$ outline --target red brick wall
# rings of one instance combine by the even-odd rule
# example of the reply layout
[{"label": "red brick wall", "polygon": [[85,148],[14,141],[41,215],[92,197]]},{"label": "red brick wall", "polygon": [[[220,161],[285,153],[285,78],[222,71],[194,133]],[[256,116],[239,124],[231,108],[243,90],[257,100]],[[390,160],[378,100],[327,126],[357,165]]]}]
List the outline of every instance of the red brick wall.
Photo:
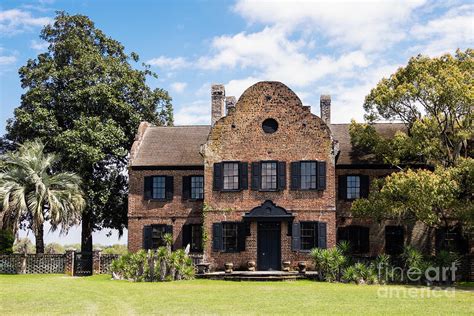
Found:
[{"label": "red brick wall", "polygon": [[[276,205],[284,208],[295,215],[295,221],[305,220],[326,221],[328,233],[327,243],[329,247],[335,246],[335,177],[334,158],[332,154],[332,141],[329,129],[321,119],[311,113],[309,107],[303,107],[299,98],[285,85],[275,82],[261,82],[247,89],[238,101],[234,110],[216,123],[203,150],[205,159],[205,202],[213,211],[204,213],[205,229],[209,237],[206,244],[206,255],[215,268],[222,269],[225,262],[232,261],[235,266],[245,265],[248,260],[257,260],[256,245],[256,224],[251,226],[252,236],[247,237],[247,247],[245,252],[237,253],[212,252],[212,223],[227,220],[241,221],[243,214],[260,205],[266,200],[272,200]],[[327,162],[327,188],[323,191],[290,191],[290,163],[298,160],[323,160]],[[260,192],[250,190],[251,182],[251,161],[274,160],[286,162],[287,180],[287,189],[279,192]],[[221,161],[241,161],[249,163],[249,189],[238,192],[217,192],[212,189],[213,164]],[[286,224],[282,224],[282,260],[294,261],[309,258],[304,254],[297,254],[291,251],[291,237],[286,236]],[[276,119],[279,125],[278,130],[272,134],[266,134],[262,129],[262,122],[268,118]]]},{"label": "red brick wall", "polygon": [[[182,201],[182,177],[192,175],[203,175],[203,170],[136,170],[132,169],[128,171],[130,177],[129,182],[130,188],[128,204],[128,245],[129,251],[134,252],[142,248],[143,242],[143,226],[153,224],[162,224],[173,225],[173,231],[174,247],[179,249],[182,245],[182,235],[181,231],[184,224],[196,224],[202,222],[202,201]],[[153,201],[144,199],[144,176],[165,175],[174,177],[174,195],[172,201]]]},{"label": "red brick wall", "polygon": [[[350,225],[356,225],[369,227],[370,245],[370,252],[365,255],[374,256],[385,251],[385,226],[390,225],[400,225],[404,227],[405,235],[405,245],[411,245],[422,250],[426,253],[433,253],[434,249],[434,240],[435,234],[433,229],[420,222],[408,224],[399,222],[395,220],[387,220],[379,222],[370,219],[354,218],[350,210],[352,201],[342,200],[337,197],[337,227],[342,227]],[[336,171],[336,189],[338,185],[338,176],[343,175],[369,175],[370,183],[375,179],[386,176],[397,170],[391,169],[342,169],[338,168]]]}]

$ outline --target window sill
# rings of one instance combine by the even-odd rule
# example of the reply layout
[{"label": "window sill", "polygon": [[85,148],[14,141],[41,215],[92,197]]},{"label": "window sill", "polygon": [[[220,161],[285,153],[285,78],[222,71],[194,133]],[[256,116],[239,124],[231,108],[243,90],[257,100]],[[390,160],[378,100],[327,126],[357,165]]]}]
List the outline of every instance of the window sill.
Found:
[{"label": "window sill", "polygon": [[158,202],[168,202],[173,200],[163,199],[145,199],[145,201]]}]

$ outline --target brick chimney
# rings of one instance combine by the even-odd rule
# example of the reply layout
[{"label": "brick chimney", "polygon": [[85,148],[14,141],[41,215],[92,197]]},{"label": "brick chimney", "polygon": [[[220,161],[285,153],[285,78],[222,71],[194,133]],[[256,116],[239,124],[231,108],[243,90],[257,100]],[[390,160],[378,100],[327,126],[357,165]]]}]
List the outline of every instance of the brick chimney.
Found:
[{"label": "brick chimney", "polygon": [[321,95],[320,98],[320,111],[321,115],[320,116],[323,121],[328,125],[332,124],[331,123],[331,99],[330,95]]},{"label": "brick chimney", "polygon": [[225,90],[224,85],[218,84],[214,84],[211,88],[211,103],[212,107],[211,116],[211,125],[213,126],[221,117],[225,115]]},{"label": "brick chimney", "polygon": [[229,96],[225,98],[226,114],[227,115],[235,109],[235,106],[237,101],[235,96]]}]

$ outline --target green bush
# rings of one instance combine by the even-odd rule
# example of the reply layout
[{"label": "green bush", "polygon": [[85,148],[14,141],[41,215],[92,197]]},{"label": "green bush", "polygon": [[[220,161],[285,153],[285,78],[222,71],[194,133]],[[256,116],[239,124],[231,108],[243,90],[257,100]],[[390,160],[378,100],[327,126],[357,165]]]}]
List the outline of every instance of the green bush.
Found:
[{"label": "green bush", "polygon": [[15,237],[12,231],[10,230],[4,229],[0,229],[0,254],[12,254],[13,252],[13,244],[14,246]]},{"label": "green bush", "polygon": [[339,281],[341,276],[341,272],[348,262],[348,258],[345,253],[347,244],[338,244],[336,247],[328,249],[314,248],[311,252],[311,256],[315,265],[316,270],[318,271],[319,279],[331,282]]},{"label": "green bush", "polygon": [[111,271],[114,278],[119,279],[124,279],[138,282],[143,281],[151,282],[156,281],[169,281],[187,279],[193,279],[195,271],[192,260],[182,249],[175,251],[171,251],[171,245],[172,239],[165,235],[166,246],[153,250],[146,251],[142,250],[136,253],[128,253],[113,261],[111,267]]}]

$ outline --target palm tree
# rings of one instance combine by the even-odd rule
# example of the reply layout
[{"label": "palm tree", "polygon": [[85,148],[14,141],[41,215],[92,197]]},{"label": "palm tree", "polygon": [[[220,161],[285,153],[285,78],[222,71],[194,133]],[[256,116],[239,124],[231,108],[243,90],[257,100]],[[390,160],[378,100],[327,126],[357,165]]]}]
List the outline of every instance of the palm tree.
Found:
[{"label": "palm tree", "polygon": [[43,225],[45,221],[50,221],[52,231],[60,228],[62,233],[66,233],[71,226],[79,223],[80,217],[85,204],[80,186],[81,180],[76,174],[67,172],[59,173],[53,170],[58,161],[58,157],[53,154],[44,154],[45,145],[38,141],[24,143],[16,150],[0,156],[0,202],[2,206],[0,211],[3,215],[4,226],[10,226],[15,232],[24,219],[29,221],[29,227],[34,233],[36,241],[36,253],[44,253],[44,245],[43,236],[44,232]]}]

